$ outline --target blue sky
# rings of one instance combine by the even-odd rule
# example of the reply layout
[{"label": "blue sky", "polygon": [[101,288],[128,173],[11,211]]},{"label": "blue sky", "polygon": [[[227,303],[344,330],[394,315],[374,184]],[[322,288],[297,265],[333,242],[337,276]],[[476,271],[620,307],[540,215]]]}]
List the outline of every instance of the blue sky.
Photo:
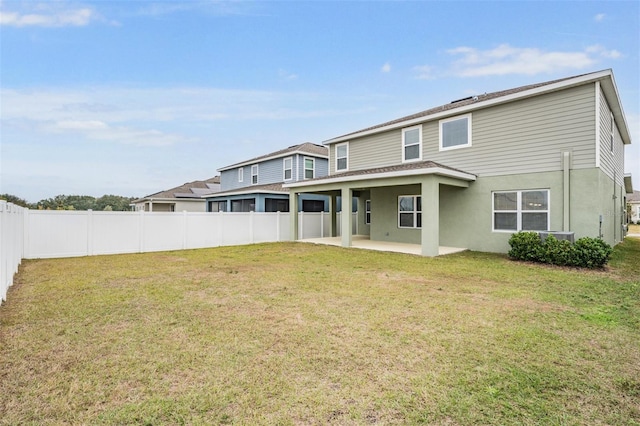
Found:
[{"label": "blue sky", "polygon": [[472,95],[610,68],[614,73],[634,143],[626,149],[626,171],[634,174],[634,187],[640,190],[640,1],[435,2],[363,1],[340,2],[142,1],[0,1],[0,150],[1,156],[0,193],[8,192],[33,202],[60,194],[141,196],[216,175],[218,168],[303,142],[321,143],[333,137]]}]

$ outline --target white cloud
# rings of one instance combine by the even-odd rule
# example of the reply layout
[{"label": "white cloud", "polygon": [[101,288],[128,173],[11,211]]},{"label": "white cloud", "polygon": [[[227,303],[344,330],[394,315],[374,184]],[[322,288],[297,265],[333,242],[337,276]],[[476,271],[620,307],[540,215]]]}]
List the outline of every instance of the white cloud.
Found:
[{"label": "white cloud", "polygon": [[82,7],[68,8],[66,4],[58,2],[54,3],[40,3],[30,4],[29,10],[21,11],[10,11],[6,10],[4,1],[0,6],[4,10],[0,10],[0,25],[19,27],[35,26],[46,27],[85,26],[98,17],[96,13],[92,8],[86,7]]},{"label": "white cloud", "polygon": [[391,70],[391,66],[389,62],[386,62],[381,68],[381,72],[384,73],[389,73]]},{"label": "white cloud", "polygon": [[413,71],[417,74],[416,75],[415,79],[428,80],[435,78],[433,71],[434,70],[432,66],[424,65],[420,65],[422,66],[417,66],[413,67]]},{"label": "white cloud", "polygon": [[288,80],[294,80],[298,78],[297,74],[291,73],[283,69],[279,69],[278,72],[278,74],[281,79]]},{"label": "white cloud", "polygon": [[453,63],[453,73],[462,77],[469,77],[516,74],[532,75],[544,73],[548,74],[566,70],[578,70],[593,66],[597,63],[599,57],[614,59],[621,56],[620,52],[613,50],[608,50],[598,45],[589,47],[582,51],[547,51],[537,48],[524,48],[514,47],[507,44],[503,44],[495,48],[487,50],[482,50],[470,47],[459,47],[446,51],[451,55],[460,58]]},{"label": "white cloud", "polygon": [[600,13],[594,16],[594,20],[597,22],[602,22],[606,17],[607,16],[603,13]]}]

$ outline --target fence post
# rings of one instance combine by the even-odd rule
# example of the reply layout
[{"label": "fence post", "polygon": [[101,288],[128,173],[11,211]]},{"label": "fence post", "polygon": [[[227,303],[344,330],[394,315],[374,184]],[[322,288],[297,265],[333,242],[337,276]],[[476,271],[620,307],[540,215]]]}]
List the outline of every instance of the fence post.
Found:
[{"label": "fence post", "polygon": [[253,244],[254,242],[254,212],[252,211],[250,211],[249,220],[249,228],[250,240],[250,244]]},{"label": "fence post", "polygon": [[278,210],[276,213],[276,226],[277,240],[275,241],[279,242],[281,241],[280,234],[280,228],[281,212]]},{"label": "fence post", "polygon": [[321,211],[320,214],[320,238],[324,238],[324,211]]},{"label": "fence post", "polygon": [[223,224],[224,218],[225,216],[223,211],[219,211],[218,230],[217,228],[218,234],[218,246],[222,246],[223,244]]},{"label": "fence post", "polygon": [[299,213],[296,212],[297,215],[298,213],[300,217],[299,224],[299,236],[298,234],[299,239],[304,239],[304,211],[302,211]]},{"label": "fence post", "polygon": [[93,210],[88,208],[87,213],[87,236],[86,247],[87,255],[90,256],[94,255],[93,250],[94,231],[93,220]]},{"label": "fence post", "polygon": [[183,232],[182,247],[182,249],[187,249],[187,242],[188,244],[187,237],[188,225],[187,221],[188,221],[187,215],[187,211],[183,209],[183,224],[182,228]]},{"label": "fence post", "polygon": [[140,210],[139,213],[138,227],[139,245],[139,253],[144,253],[144,219],[145,221],[144,214],[144,210]]}]

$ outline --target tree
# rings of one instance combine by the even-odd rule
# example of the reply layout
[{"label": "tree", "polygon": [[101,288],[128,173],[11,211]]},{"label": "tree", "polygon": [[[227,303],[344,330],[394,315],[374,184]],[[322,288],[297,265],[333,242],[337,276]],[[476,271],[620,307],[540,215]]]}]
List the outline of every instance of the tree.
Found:
[{"label": "tree", "polygon": [[33,206],[25,200],[16,196],[9,194],[0,194],[0,199],[14,204],[19,206],[29,208]]},{"label": "tree", "polygon": [[127,211],[130,210],[130,204],[134,198],[132,198],[114,195],[104,195],[96,200],[96,204],[95,209],[99,210]]}]

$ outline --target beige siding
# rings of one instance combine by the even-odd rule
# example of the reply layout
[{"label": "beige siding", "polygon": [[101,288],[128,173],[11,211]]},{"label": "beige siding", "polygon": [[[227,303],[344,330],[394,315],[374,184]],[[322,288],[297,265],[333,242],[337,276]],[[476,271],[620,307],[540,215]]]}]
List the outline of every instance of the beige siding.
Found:
[{"label": "beige siding", "polygon": [[[562,152],[568,151],[572,152],[572,169],[595,167],[595,84],[591,84],[479,110],[472,113],[472,147],[439,152],[439,122],[435,120],[423,124],[423,160],[430,160],[482,176],[492,176],[506,174],[555,171],[562,169]],[[401,164],[401,128],[349,141],[349,170],[355,170]],[[335,150],[333,146],[331,166],[333,174]]]}]

